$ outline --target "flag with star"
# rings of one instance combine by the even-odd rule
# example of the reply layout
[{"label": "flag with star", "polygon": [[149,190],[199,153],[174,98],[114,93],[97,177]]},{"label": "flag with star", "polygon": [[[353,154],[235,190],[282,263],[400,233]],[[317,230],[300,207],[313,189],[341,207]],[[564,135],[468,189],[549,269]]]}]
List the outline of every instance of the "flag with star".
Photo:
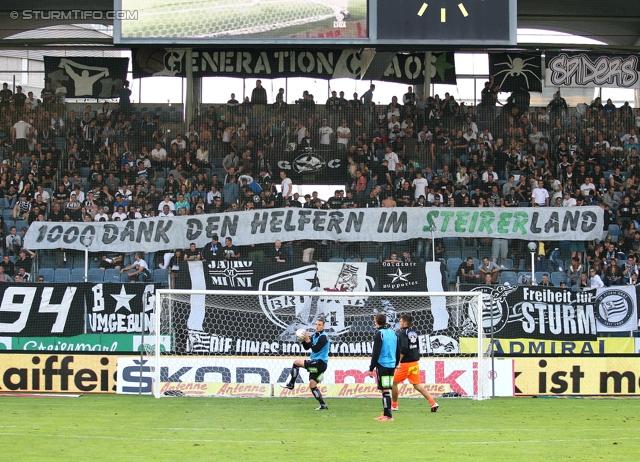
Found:
[{"label": "flag with star", "polygon": [[457,81],[454,56],[454,52],[444,52],[440,53],[432,53],[429,65],[425,67],[425,61],[426,57],[425,53],[398,53],[392,59],[380,80],[394,82],[410,84],[424,84],[425,78],[425,68],[430,73],[431,79],[431,83],[438,84],[448,84],[455,85]]},{"label": "flag with star", "polygon": [[[150,283],[141,284],[119,283],[90,284],[90,290],[86,290],[86,300],[89,329],[94,333],[137,332],[142,332],[144,325],[144,331],[149,331],[151,324],[150,317],[152,313],[155,301],[155,290],[160,288],[160,284]],[[142,316],[143,312],[146,316],[143,323]]]},{"label": "flag with star", "polygon": [[422,291],[427,290],[427,280],[424,263],[388,263],[369,264],[367,267],[367,274],[376,280],[375,291]]}]

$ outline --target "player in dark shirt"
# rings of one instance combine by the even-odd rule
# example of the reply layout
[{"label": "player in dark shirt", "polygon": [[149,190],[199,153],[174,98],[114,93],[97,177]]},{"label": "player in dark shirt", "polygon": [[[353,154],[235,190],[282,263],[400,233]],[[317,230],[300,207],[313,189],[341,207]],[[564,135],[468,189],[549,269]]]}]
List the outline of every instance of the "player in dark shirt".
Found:
[{"label": "player in dark shirt", "polygon": [[318,318],[315,323],[315,332],[311,338],[305,330],[305,337],[301,344],[305,350],[311,349],[310,359],[296,359],[291,370],[291,375],[290,380],[282,387],[292,390],[294,389],[296,381],[299,375],[299,368],[302,367],[309,372],[309,386],[313,395],[320,404],[320,406],[314,410],[328,410],[328,407],[324,401],[320,392],[317,386],[321,379],[327,367],[330,347],[330,341],[324,330],[326,321],[322,318]]},{"label": "player in dark shirt", "polygon": [[425,397],[429,401],[432,412],[436,412],[439,406],[430,394],[420,382],[419,364],[420,354],[420,347],[418,334],[412,329],[413,319],[412,315],[408,314],[403,314],[400,318],[400,331],[397,333],[400,347],[400,363],[395,372],[392,393],[392,410],[398,410],[398,384],[408,379],[415,389]]}]

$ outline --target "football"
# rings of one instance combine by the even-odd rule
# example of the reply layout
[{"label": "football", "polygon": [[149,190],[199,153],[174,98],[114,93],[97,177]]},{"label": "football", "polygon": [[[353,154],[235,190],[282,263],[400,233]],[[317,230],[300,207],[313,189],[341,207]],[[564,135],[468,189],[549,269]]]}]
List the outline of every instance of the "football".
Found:
[{"label": "football", "polygon": [[297,330],[295,335],[296,335],[297,340],[301,342],[304,341],[305,337],[305,335],[307,332],[306,330],[301,328]]}]

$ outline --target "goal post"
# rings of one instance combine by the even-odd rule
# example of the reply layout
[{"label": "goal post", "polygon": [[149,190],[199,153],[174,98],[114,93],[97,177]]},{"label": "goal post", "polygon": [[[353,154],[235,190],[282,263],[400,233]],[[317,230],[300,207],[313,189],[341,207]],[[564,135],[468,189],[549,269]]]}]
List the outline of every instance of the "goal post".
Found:
[{"label": "goal post", "polygon": [[[487,380],[490,364],[484,353],[488,350],[483,327],[483,305],[481,292],[322,292],[219,290],[212,291],[160,289],[156,292],[153,334],[156,338],[155,349],[147,352],[153,376],[153,393],[157,398],[171,396],[289,396],[276,385],[286,381],[293,358],[309,355],[294,338],[296,330],[302,328],[312,333],[315,320],[321,316],[325,321],[325,330],[331,343],[329,362],[322,384],[327,390],[326,396],[365,396],[374,386],[373,379],[366,378],[375,332],[374,315],[384,312],[391,327],[397,330],[401,314],[410,313],[414,319],[413,328],[419,333],[421,381],[435,395],[468,397],[481,400],[490,396],[491,387]],[[308,383],[306,372],[302,371],[299,381]],[[172,339],[168,347],[159,340],[163,337]],[[407,386],[407,394],[412,395],[412,388]],[[307,392],[309,387],[296,387]]]}]

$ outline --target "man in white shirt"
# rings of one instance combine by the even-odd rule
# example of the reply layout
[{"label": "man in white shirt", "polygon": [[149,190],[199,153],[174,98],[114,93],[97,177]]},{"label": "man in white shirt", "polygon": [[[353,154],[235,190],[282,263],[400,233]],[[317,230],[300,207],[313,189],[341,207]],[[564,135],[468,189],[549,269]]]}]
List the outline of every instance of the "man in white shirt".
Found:
[{"label": "man in white shirt", "polygon": [[416,171],[416,177],[411,184],[414,189],[414,197],[417,201],[421,195],[426,199],[428,193],[427,189],[428,185],[428,179],[424,178],[421,171]]},{"label": "man in white shirt", "polygon": [[592,267],[589,271],[590,285],[590,289],[595,289],[605,287],[605,286],[602,280],[598,274],[597,275],[596,269]]},{"label": "man in white shirt", "polygon": [[155,166],[161,166],[165,163],[167,156],[167,152],[162,146],[160,142],[156,143],[155,148],[152,150],[151,155],[152,159],[155,164]]},{"label": "man in white shirt", "polygon": [[562,202],[563,207],[570,207],[578,205],[576,199],[572,197],[570,191],[566,190],[564,194],[564,198]]},{"label": "man in white shirt", "polygon": [[386,149],[386,154],[385,152],[384,158],[388,163],[387,167],[391,178],[391,184],[394,185],[395,183],[395,178],[397,171],[398,156],[393,150],[392,145],[387,145],[385,149]]},{"label": "man in white shirt", "polygon": [[280,171],[280,176],[282,180],[281,185],[281,191],[283,199],[285,200],[289,199],[292,195],[292,191],[293,187],[291,179],[289,179],[284,171]]},{"label": "man in white shirt", "polygon": [[134,282],[138,280],[142,280],[143,281],[148,279],[150,275],[148,266],[145,260],[142,259],[140,253],[136,252],[134,256],[134,263],[128,266],[121,269],[120,272],[122,273],[125,271],[135,268],[135,272],[127,273],[127,275],[131,279],[129,280]]},{"label": "man in white shirt", "polygon": [[347,125],[346,119],[341,121],[341,126],[337,128],[337,134],[338,138],[337,141],[338,147],[338,151],[346,151],[348,146],[349,140],[351,136],[351,132]]},{"label": "man in white shirt", "polygon": [[588,197],[590,195],[590,191],[594,191],[595,193],[595,186],[592,182],[592,180],[590,177],[586,177],[584,182],[580,187],[581,192],[584,197]]},{"label": "man in white shirt", "polygon": [[30,91],[27,96],[26,103],[31,111],[37,108],[40,104],[40,100],[34,97],[33,93],[34,92]]},{"label": "man in white shirt", "polygon": [[176,137],[176,139],[172,140],[171,145],[175,144],[177,145],[179,150],[182,151],[186,150],[186,142],[182,137],[182,135],[178,134]]},{"label": "man in white shirt", "polygon": [[29,148],[28,137],[32,126],[28,123],[24,121],[24,116],[20,114],[18,122],[15,123],[12,128],[12,138],[14,145],[15,150],[17,154],[21,156],[29,153]]},{"label": "man in white shirt", "polygon": [[493,165],[488,165],[487,169],[482,175],[482,181],[484,185],[488,188],[491,188],[486,184],[497,184],[499,180],[498,175],[494,170],[494,169]]},{"label": "man in white shirt", "polygon": [[108,211],[108,207],[103,207],[105,208],[99,208],[97,213],[95,214],[93,218],[95,222],[103,221],[101,220],[104,219],[104,221],[109,221],[110,217],[108,215],[105,211],[106,208]]},{"label": "man in white shirt", "polygon": [[544,187],[544,181],[538,181],[538,186],[532,190],[532,206],[536,207],[545,207],[549,206],[550,198],[549,192]]},{"label": "man in white shirt", "polygon": [[171,200],[169,195],[168,194],[164,196],[163,201],[160,202],[158,206],[158,211],[163,211],[164,206],[167,205],[171,211],[175,211],[175,205]]},{"label": "man in white shirt", "polygon": [[327,119],[322,119],[322,126],[318,130],[320,139],[319,142],[321,149],[329,149],[332,141],[333,141],[333,130],[327,123]]},{"label": "man in white shirt", "polygon": [[160,217],[173,217],[174,215],[174,213],[170,210],[169,206],[165,204],[163,207],[162,211],[157,215]]}]

